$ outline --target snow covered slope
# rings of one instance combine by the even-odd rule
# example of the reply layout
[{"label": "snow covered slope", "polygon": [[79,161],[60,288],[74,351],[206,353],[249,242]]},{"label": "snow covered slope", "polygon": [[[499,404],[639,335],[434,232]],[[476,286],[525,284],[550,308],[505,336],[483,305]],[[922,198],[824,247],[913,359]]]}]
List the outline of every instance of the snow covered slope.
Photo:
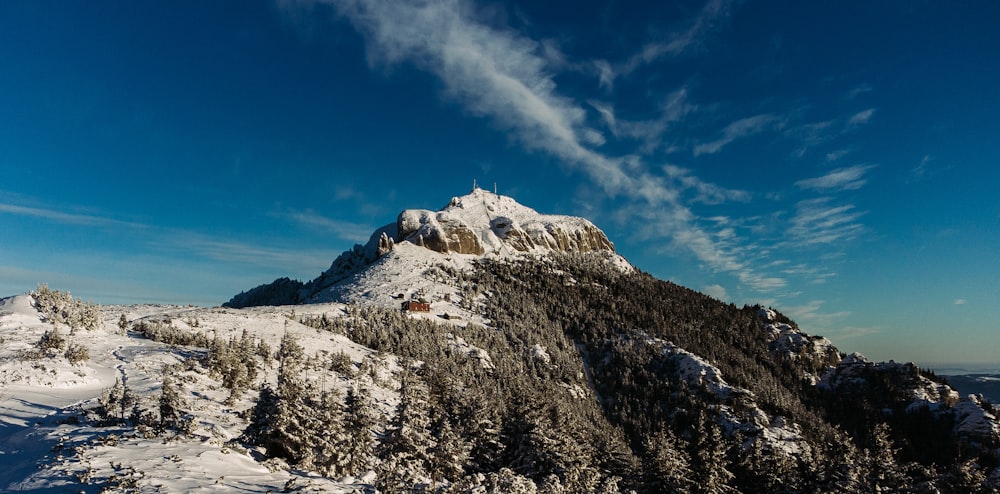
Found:
[{"label": "snow covered slope", "polygon": [[[343,354],[354,367],[370,369],[370,373],[354,373],[350,378],[322,367],[309,367],[308,378],[343,394],[349,386],[365,385],[370,389],[376,410],[387,417],[398,401],[398,368],[393,357],[386,359],[344,337],[304,326],[289,317],[295,309],[278,307],[237,310],[153,305],[100,307],[102,322],[94,331],[47,323],[30,294],[0,299],[0,465],[0,492],[195,492],[279,492],[286,488],[347,493],[365,489],[366,479],[328,479],[263,462],[260,452],[240,445],[236,440],[246,427],[246,412],[253,407],[258,392],[250,388],[232,400],[219,378],[198,362],[207,350],[156,342],[118,327],[122,317],[131,327],[140,322],[172,328],[180,334],[200,334],[225,341],[239,338],[244,331],[253,340],[276,350],[284,333],[292,334],[305,349],[307,357],[318,362]],[[168,368],[193,419],[190,434],[156,432],[148,428],[101,422],[96,411],[117,382],[125,385],[140,408],[154,411]],[[88,357],[74,364],[61,350],[38,353],[39,341],[56,330],[65,341],[63,346],[76,345],[86,350]],[[343,316],[344,305],[321,304],[298,310],[298,316]],[[262,366],[253,388],[276,381],[277,367],[273,363]]]},{"label": "snow covered slope", "polygon": [[579,217],[541,214],[511,198],[476,188],[466,195],[454,198],[438,212],[413,208],[401,211],[396,222],[375,230],[366,246],[358,245],[340,255],[324,273],[308,283],[302,284],[284,278],[237,295],[224,305],[234,307],[291,303],[352,302],[369,302],[388,307],[401,300],[420,297],[433,302],[460,296],[454,283],[445,282],[443,274],[448,272],[452,278],[480,258],[513,258],[523,256],[542,256],[565,253],[590,253],[606,258],[607,262],[623,270],[633,269],[625,259],[615,253],[614,245],[603,232],[588,220]]}]

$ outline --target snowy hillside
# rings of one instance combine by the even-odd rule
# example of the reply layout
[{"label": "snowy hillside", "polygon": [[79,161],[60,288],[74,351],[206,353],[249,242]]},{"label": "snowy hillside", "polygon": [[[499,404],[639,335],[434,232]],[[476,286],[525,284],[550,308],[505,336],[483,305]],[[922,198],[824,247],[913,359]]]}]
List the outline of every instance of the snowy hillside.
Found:
[{"label": "snowy hillside", "polygon": [[961,397],[939,377],[912,364],[874,363],[857,354],[843,355],[828,339],[808,334],[778,311],[758,306],[736,306],[640,272],[615,253],[609,239],[586,219],[540,214],[510,199],[477,189],[437,211],[405,210],[394,223],[375,231],[369,243],[344,253],[320,276],[307,284],[283,278],[235,296],[228,307],[93,306],[41,285],[37,291],[0,300],[0,472],[0,491],[71,492],[386,492],[485,493],[834,492],[996,492],[1000,487],[1000,426],[994,406],[979,396]]},{"label": "snowy hillside", "polygon": [[[311,359],[345,355],[356,369],[368,369],[368,374],[354,372],[350,377],[312,365],[308,378],[344,395],[348,387],[366,386],[371,392],[375,408],[384,419],[398,403],[398,369],[394,359],[381,357],[341,336],[307,327],[289,318],[295,309],[278,307],[248,311],[167,306],[101,306],[99,325],[90,331],[47,322],[30,295],[21,295],[0,301],[0,462],[0,491],[51,491],[96,492],[102,489],[174,492],[277,492],[288,487],[312,486],[326,492],[354,492],[371,478],[332,480],[266,463],[259,451],[238,442],[246,427],[246,412],[253,408],[258,393],[245,390],[233,398],[219,376],[204,366],[200,358],[211,353],[210,349],[153,342],[133,330],[140,323],[173,328],[180,334],[203,335],[205,339],[238,340],[244,333],[257,344],[277,349],[284,334],[293,335]],[[187,431],[157,430],[165,375],[174,381],[190,421]],[[69,345],[81,346],[89,356],[76,364],[70,361],[62,348],[32,356],[44,335],[57,330]],[[248,389],[277,381],[278,366],[272,359],[261,359],[258,375]],[[124,410],[102,411],[117,383],[131,396]],[[299,315],[343,314],[343,305],[315,305]],[[150,421],[128,422],[135,408],[154,417]],[[129,332],[118,325],[123,315]]]}]

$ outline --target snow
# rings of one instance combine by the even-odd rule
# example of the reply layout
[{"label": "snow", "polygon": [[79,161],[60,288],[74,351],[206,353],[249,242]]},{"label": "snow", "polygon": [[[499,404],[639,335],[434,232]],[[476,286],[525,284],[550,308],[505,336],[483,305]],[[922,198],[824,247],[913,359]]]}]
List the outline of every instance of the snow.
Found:
[{"label": "snow", "polygon": [[970,395],[957,402],[953,409],[956,416],[955,430],[960,434],[979,439],[995,438],[1000,436],[1000,424],[995,416],[983,409],[981,398],[976,395]]},{"label": "snow", "polygon": [[[168,321],[176,327],[230,339],[245,331],[276,349],[284,332],[293,334],[309,355],[343,353],[358,366],[365,360],[376,363],[375,378],[361,373],[350,379],[322,369],[311,368],[309,375],[327,387],[346,391],[346,387],[362,381],[368,385],[377,409],[387,418],[398,402],[398,365],[392,357],[378,359],[372,350],[354,343],[342,335],[316,330],[288,318],[291,314],[341,316],[346,308],[342,303],[287,307],[265,307],[242,310],[151,305],[101,307],[103,323],[96,331],[75,330],[60,325],[59,330],[70,341],[88,348],[90,359],[76,366],[60,355],[33,359],[20,358],[23,350],[31,349],[45,331],[54,328],[34,309],[31,296],[21,295],[0,300],[0,445],[0,491],[43,490],[96,492],[101,487],[135,485],[144,491],[187,492],[281,492],[288,482],[323,492],[352,492],[362,489],[371,479],[327,479],[305,472],[271,468],[258,451],[245,449],[231,440],[239,437],[247,423],[242,413],[252,407],[256,392],[245,392],[236,403],[226,404],[229,392],[203,368],[177,373],[185,399],[198,421],[191,435],[144,436],[138,428],[99,427],[85,416],[85,410],[96,408],[102,392],[121,379],[139,396],[145,409],[155,408],[164,365],[178,363],[200,351],[186,347],[173,347],[121,332],[116,324],[123,313],[128,320]],[[261,379],[274,383],[278,367],[263,368]],[[467,351],[490,364],[488,354],[468,345]]]},{"label": "snow", "polygon": [[[358,304],[372,304],[382,307],[398,307],[401,301],[422,298],[431,302],[433,313],[439,316],[444,314],[457,315],[460,319],[481,324],[486,323],[473,312],[461,307],[462,294],[460,282],[446,273],[470,271],[478,259],[512,259],[552,254],[560,244],[555,233],[574,240],[591,234],[591,230],[605,235],[585,218],[559,215],[544,215],[518,203],[512,198],[491,193],[481,189],[475,189],[467,195],[453,198],[448,205],[437,213],[426,210],[406,210],[401,213],[398,220],[403,230],[421,231],[444,222],[461,225],[475,235],[485,251],[482,255],[435,251],[398,238],[390,250],[379,258],[375,253],[382,234],[398,235],[396,224],[388,225],[376,231],[366,246],[356,248],[360,262],[369,263],[361,270],[353,264],[343,273],[336,273],[336,264],[324,276],[337,281],[308,296],[306,303],[319,303],[335,301]],[[625,258],[610,251],[603,252],[609,265],[626,272],[634,269]],[[511,247],[522,238],[531,238],[531,248],[523,251]]]},{"label": "snow", "polygon": [[738,429],[747,434],[748,440],[743,446],[749,448],[753,441],[761,440],[773,450],[789,457],[805,457],[811,450],[798,425],[790,422],[783,417],[769,415],[756,405],[753,393],[748,390],[730,385],[724,380],[721,370],[704,359],[667,341],[646,335],[646,343],[662,349],[664,356],[673,359],[678,366],[678,372],[690,385],[703,388],[717,397],[722,404],[733,399],[741,400],[741,412],[738,416],[730,405],[718,405],[724,428],[729,431]]}]

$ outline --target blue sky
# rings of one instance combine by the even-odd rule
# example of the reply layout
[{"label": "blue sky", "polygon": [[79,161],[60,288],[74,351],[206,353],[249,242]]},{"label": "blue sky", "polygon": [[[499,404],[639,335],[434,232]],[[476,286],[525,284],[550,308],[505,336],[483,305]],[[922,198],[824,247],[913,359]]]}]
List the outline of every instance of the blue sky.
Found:
[{"label": "blue sky", "polygon": [[281,276],[311,280],[338,255],[407,208],[436,209],[469,190],[474,179],[540,211],[586,216],[607,232],[621,253],[645,271],[735,303],[765,303],[791,315],[806,330],[876,359],[997,364],[1000,359],[1000,201],[997,196],[1000,119],[1000,2],[741,2],[721,0],[670,2],[559,1],[483,2],[448,0],[149,1],[145,2],[12,0],[0,7],[0,294],[24,293],[40,281],[100,303],[152,302],[217,305],[237,292]]}]

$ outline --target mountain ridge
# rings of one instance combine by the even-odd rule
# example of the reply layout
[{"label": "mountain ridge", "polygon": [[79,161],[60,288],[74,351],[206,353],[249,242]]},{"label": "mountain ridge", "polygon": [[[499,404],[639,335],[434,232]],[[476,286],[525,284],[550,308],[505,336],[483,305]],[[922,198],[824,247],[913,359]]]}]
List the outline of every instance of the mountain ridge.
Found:
[{"label": "mountain ridge", "polygon": [[[808,334],[775,308],[727,303],[636,269],[591,231],[589,220],[538,213],[507,198],[476,190],[453,200],[439,212],[407,210],[361,245],[340,255],[323,274],[308,283],[282,278],[239,295],[248,307],[92,306],[41,285],[37,292],[0,301],[0,401],[8,427],[0,427],[0,447],[16,467],[0,474],[0,489],[27,490],[77,485],[120,491],[157,486],[181,492],[213,484],[220,491],[436,492],[440,494],[734,492],[996,492],[1000,487],[1000,427],[995,406],[977,396],[962,397],[941,378],[911,363],[871,362],[858,354],[844,355],[829,339]],[[400,301],[421,300],[428,310],[400,311]]]},{"label": "mountain ridge", "polygon": [[[632,269],[628,261],[615,253],[614,245],[603,232],[587,219],[573,216],[541,214],[509,197],[475,188],[466,195],[453,197],[441,210],[407,209],[399,213],[396,221],[375,230],[365,245],[359,244],[339,255],[327,270],[311,281],[304,283],[286,278],[258,286],[236,295],[222,305],[234,308],[255,306],[357,300],[356,292],[365,291],[367,285],[357,288],[346,285],[363,282],[357,275],[387,259],[386,264],[407,264],[405,258],[411,258],[418,264],[441,262],[465,269],[475,258],[486,257],[514,258],[525,255],[542,255],[571,252],[601,252],[622,269]],[[387,306],[387,301],[381,296],[380,303]],[[399,266],[400,272],[407,268]]]}]

